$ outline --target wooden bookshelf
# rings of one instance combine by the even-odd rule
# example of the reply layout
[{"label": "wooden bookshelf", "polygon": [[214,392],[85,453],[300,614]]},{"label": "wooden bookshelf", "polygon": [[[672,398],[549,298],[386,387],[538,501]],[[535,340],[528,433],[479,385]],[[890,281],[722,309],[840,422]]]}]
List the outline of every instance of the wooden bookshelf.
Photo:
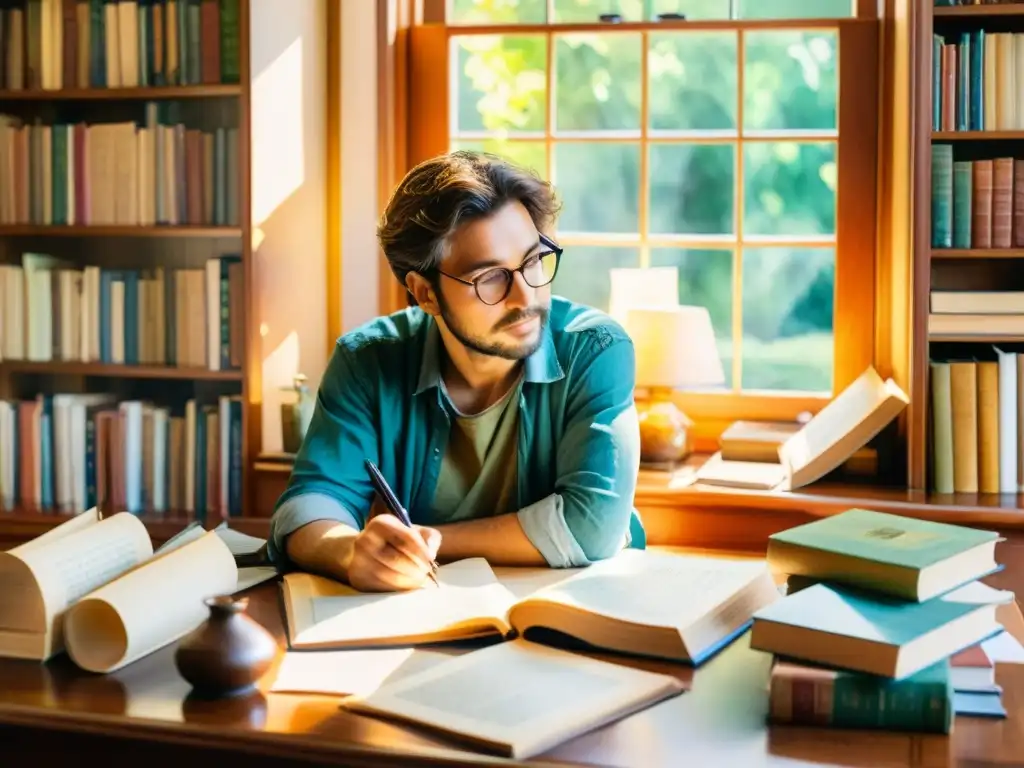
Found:
[{"label": "wooden bookshelf", "polygon": [[0,237],[148,237],[171,238],[240,238],[243,232],[242,227],[190,225],[157,225],[153,226],[123,225],[0,225]]},{"label": "wooden bookshelf", "polygon": [[1024,248],[982,248],[976,249],[942,248],[931,250],[931,259],[1005,259],[1024,258]]},{"label": "wooden bookshelf", "polygon": [[[91,224],[81,210],[98,221],[124,221],[123,175],[105,185],[117,216],[99,218],[95,198],[104,178],[91,167],[71,165],[73,129],[67,131],[68,161],[59,192],[52,192],[58,181],[38,182],[43,194],[30,200],[14,219],[0,209],[0,264],[21,266],[23,253],[52,255],[85,284],[84,269],[99,268],[94,273],[138,271],[140,305],[145,292],[141,282],[159,268],[166,277],[162,301],[154,285],[131,335],[132,364],[114,363],[129,346],[127,333],[122,343],[109,340],[116,329],[129,328],[129,310],[125,307],[123,325],[114,325],[112,304],[100,304],[102,356],[68,350],[95,347],[74,329],[57,344],[58,333],[68,333],[56,309],[52,309],[53,359],[44,363],[3,354],[0,360],[0,400],[17,403],[35,400],[38,395],[100,393],[112,395],[114,403],[139,401],[167,411],[167,434],[172,416],[182,417],[183,404],[193,400],[197,419],[209,424],[203,405],[216,410],[222,396],[240,400],[240,438],[231,442],[233,455],[224,468],[234,473],[238,515],[221,508],[219,487],[206,496],[212,506],[193,514],[169,496],[164,512],[154,512],[145,485],[138,513],[157,542],[165,540],[196,518],[212,529],[223,519],[240,531],[266,537],[268,520],[252,518],[252,464],[261,449],[259,331],[254,325],[256,281],[251,214],[251,141],[250,0],[237,0],[237,39],[217,38],[220,59],[201,55],[212,26],[204,16],[199,33],[177,37],[183,46],[198,46],[175,63],[140,60],[137,87],[78,87],[84,82],[112,82],[119,76],[93,59],[89,73],[70,76],[60,58],[69,50],[66,46],[48,70],[70,87],[43,88],[44,67],[27,62],[20,76],[0,70],[0,114],[10,115],[17,126],[96,125],[135,123],[135,136],[147,127],[153,148],[152,167],[136,162],[129,172],[139,197],[129,196],[127,221],[150,221],[146,224]],[[20,495],[10,509],[0,509],[0,541],[24,541],[70,518],[56,504],[41,510]],[[190,332],[189,341],[202,337],[203,354],[193,351],[187,365],[153,364],[153,349],[177,349],[176,359],[184,361],[176,335]],[[203,271],[203,292],[175,287],[175,270]],[[58,277],[51,275],[59,307],[85,307],[85,288],[69,306]],[[196,364],[194,356],[206,361],[210,343],[219,343],[220,371]],[[163,308],[165,336],[145,330],[153,327],[154,307]],[[217,329],[209,325],[230,306],[232,316]],[[77,184],[89,185],[87,208],[77,196]],[[107,500],[105,511],[122,511],[126,505]],[[220,452],[211,440],[210,459],[220,464]],[[86,434],[99,432],[98,417],[88,423]],[[120,144],[108,139],[106,153],[116,154]],[[50,477],[56,476],[57,457],[51,459]],[[48,156],[41,167],[52,168],[57,162]],[[14,88],[7,77],[25,77]],[[220,259],[220,281],[211,271]],[[8,414],[23,418],[16,405]],[[0,164],[0,186],[7,183]],[[169,303],[187,301],[182,310]],[[166,71],[168,84],[157,86]],[[140,7],[140,25],[148,23]],[[7,2],[0,13],[12,13]],[[131,74],[119,82],[135,82]],[[110,166],[124,174],[124,165]],[[165,154],[157,149],[158,134]]]},{"label": "wooden bookshelf", "polygon": [[[914,503],[953,508],[995,519],[1002,512],[1019,514],[1021,495],[1008,492],[999,482],[999,424],[984,420],[993,402],[980,406],[974,420],[977,442],[986,446],[977,453],[977,490],[961,487],[969,473],[959,463],[957,486],[949,494],[936,487],[935,415],[952,420],[950,401],[935,409],[933,386],[947,379],[933,379],[932,362],[965,361],[998,365],[994,348],[1024,354],[1024,335],[990,333],[928,333],[931,291],[1024,291],[1024,274],[1014,260],[1024,258],[1024,247],[1019,247],[1016,206],[1018,162],[1008,163],[1004,159],[1024,160],[1024,131],[1003,121],[1002,95],[985,69],[985,61],[1000,32],[1015,35],[1008,45],[1024,46],[1024,3],[933,7],[934,0],[927,0],[915,10],[911,38],[911,125],[917,128],[911,141],[915,188],[913,204],[913,275],[911,411],[907,433],[909,490]],[[960,96],[963,32],[975,48],[982,42],[980,75],[973,70],[980,60],[972,56],[966,58],[968,68],[964,80],[983,100]],[[956,45],[956,85],[952,91],[943,88],[942,67],[948,64],[947,52],[933,50],[933,35],[941,35],[946,45]],[[960,383],[973,381],[975,402],[991,397],[989,369],[984,376],[966,376]],[[992,207],[977,208],[979,169],[982,181],[991,172]],[[934,189],[953,198],[933,206]],[[1024,109],[1018,89],[1013,89],[1014,109]],[[993,101],[998,107],[997,126],[991,126]],[[967,427],[960,408],[959,435]],[[933,82],[936,66],[940,72],[938,92]],[[1008,209],[1011,225],[1007,230],[1002,217]],[[1024,478],[1013,478],[1015,491]],[[994,491],[992,455],[996,462]],[[963,392],[951,400],[962,403]],[[987,230],[979,240],[978,226]]]},{"label": "wooden bookshelf", "polygon": [[932,8],[935,17],[971,18],[1000,17],[1024,17],[1024,3],[1014,3],[1010,4],[945,6]]},{"label": "wooden bookshelf", "polygon": [[0,90],[0,103],[20,101],[70,101],[93,100],[170,100],[212,98],[237,98],[242,96],[244,90],[242,84],[210,84],[198,85],[147,87],[76,88]]},{"label": "wooden bookshelf", "polygon": [[98,377],[109,378],[183,380],[204,381],[243,381],[244,372],[237,370],[213,370],[197,367],[123,364],[88,363],[68,361],[42,362],[19,360],[0,361],[0,374],[44,374],[60,376]]}]

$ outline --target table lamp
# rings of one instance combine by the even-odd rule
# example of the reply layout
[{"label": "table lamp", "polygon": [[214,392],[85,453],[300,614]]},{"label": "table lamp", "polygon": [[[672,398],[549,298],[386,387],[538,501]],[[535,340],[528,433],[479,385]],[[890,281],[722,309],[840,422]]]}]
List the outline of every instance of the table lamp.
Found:
[{"label": "table lamp", "polygon": [[650,392],[647,400],[637,403],[640,427],[641,461],[647,464],[661,464],[678,462],[687,456],[691,449],[689,433],[692,422],[672,400],[673,390],[704,390],[724,385],[725,378],[708,309],[696,306],[653,307],[651,308],[630,308],[627,313],[626,328],[634,343],[636,360],[636,387]]}]

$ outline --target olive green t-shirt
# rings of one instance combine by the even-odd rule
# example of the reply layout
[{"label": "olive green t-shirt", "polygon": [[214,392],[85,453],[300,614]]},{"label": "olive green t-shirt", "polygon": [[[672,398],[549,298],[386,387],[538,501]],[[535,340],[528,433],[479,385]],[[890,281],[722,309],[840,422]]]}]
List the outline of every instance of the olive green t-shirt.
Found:
[{"label": "olive green t-shirt", "polygon": [[442,392],[452,423],[446,452],[443,458],[434,499],[434,509],[439,518],[452,522],[478,517],[504,514],[515,510],[508,508],[513,502],[517,470],[517,435],[521,378],[501,399],[477,414],[464,414],[453,405],[442,384]]}]

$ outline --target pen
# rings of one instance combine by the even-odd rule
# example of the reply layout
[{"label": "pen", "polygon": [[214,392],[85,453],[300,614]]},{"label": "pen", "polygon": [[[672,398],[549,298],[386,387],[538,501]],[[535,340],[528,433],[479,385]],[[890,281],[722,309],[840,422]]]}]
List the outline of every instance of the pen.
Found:
[{"label": "pen", "polygon": [[[406,510],[401,504],[377,467],[370,459],[364,459],[364,464],[377,493],[381,498],[389,512],[398,518],[407,528],[412,528],[412,523]],[[430,579],[439,587],[436,573],[438,566],[436,561],[431,561]]]}]

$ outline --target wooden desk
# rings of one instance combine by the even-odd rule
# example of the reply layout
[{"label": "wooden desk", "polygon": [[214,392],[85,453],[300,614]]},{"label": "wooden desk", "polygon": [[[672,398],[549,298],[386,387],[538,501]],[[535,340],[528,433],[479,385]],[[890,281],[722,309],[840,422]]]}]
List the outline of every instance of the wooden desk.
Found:
[{"label": "wooden desk", "polygon": [[[68,761],[94,752],[107,768],[199,767],[244,761],[247,768],[286,765],[338,764],[361,766],[498,765],[514,763],[463,751],[449,743],[412,729],[340,711],[335,698],[262,693],[235,701],[195,701],[173,666],[173,647],[168,647],[116,673],[101,677],[80,672],[63,655],[46,665],[0,659],[0,753],[4,767],[78,764]],[[690,692],[604,728],[563,744],[532,765],[592,764],[654,768],[667,765],[778,766],[794,764],[862,766],[1024,765],[1024,665],[1000,665],[996,672],[1010,717],[1006,720],[958,719],[952,737],[764,726],[769,655],[750,650],[746,635],[694,673]],[[251,590],[250,614],[283,641],[276,585],[266,584]],[[1024,641],[1024,624],[1018,612],[1015,630]],[[274,677],[273,668],[260,685],[265,690]]]}]

